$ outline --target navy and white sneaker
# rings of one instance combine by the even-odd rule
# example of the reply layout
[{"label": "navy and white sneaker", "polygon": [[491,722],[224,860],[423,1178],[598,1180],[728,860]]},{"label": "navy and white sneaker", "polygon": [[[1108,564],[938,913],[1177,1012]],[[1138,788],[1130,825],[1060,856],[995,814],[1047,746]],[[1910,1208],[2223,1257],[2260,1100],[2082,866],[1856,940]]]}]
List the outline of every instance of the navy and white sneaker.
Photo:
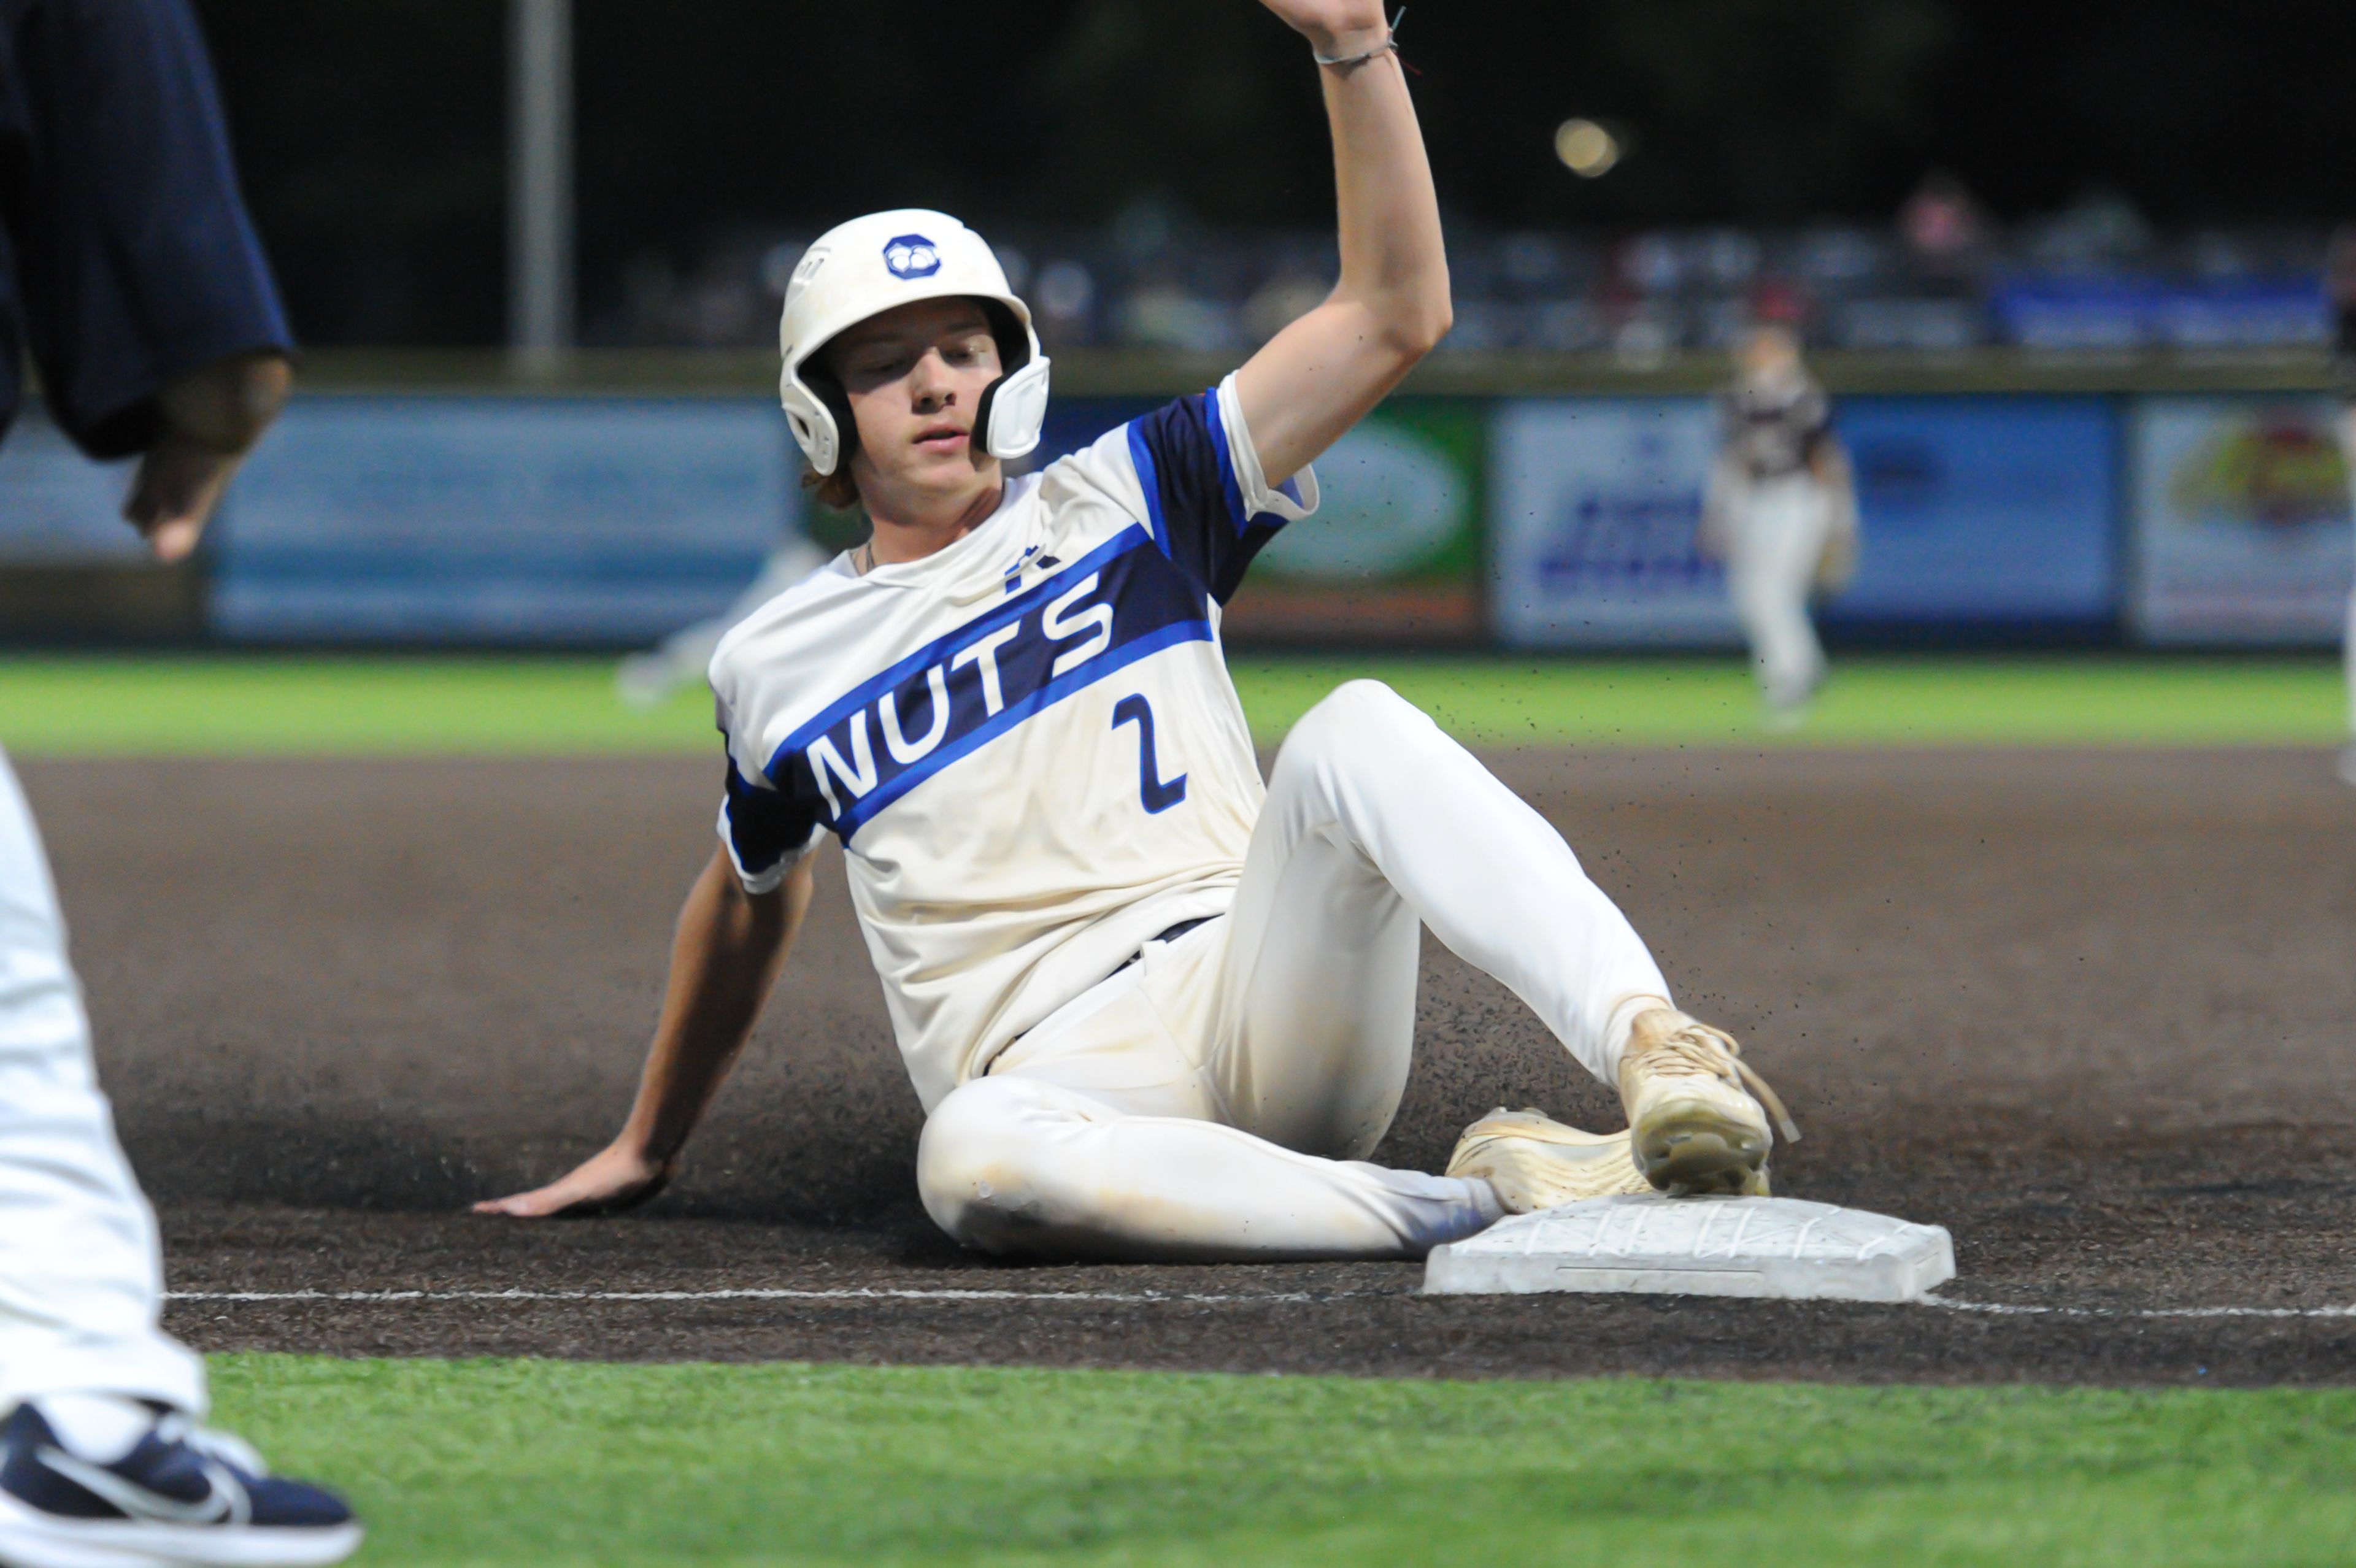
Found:
[{"label": "navy and white sneaker", "polygon": [[202,1429],[179,1413],[164,1413],[127,1454],[111,1464],[95,1464],[69,1454],[38,1408],[21,1403],[0,1426],[0,1564],[19,1568],[305,1568],[338,1563],[357,1549],[364,1532],[348,1507],[333,1494],[302,1482],[272,1477],[255,1451],[237,1438]]}]

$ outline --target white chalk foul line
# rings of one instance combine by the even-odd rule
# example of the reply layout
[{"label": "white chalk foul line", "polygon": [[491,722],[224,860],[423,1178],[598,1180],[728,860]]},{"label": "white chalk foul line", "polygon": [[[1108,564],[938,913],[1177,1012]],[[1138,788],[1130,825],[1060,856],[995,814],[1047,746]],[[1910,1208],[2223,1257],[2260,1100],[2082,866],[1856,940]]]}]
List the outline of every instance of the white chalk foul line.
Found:
[{"label": "white chalk foul line", "polygon": [[1367,1295],[1364,1292],[1222,1294],[1189,1293],[888,1288],[734,1288],[689,1291],[494,1290],[263,1291],[168,1291],[164,1296],[168,1302],[248,1303],[343,1302],[353,1303],[451,1302],[502,1302],[685,1303],[735,1300],[819,1301],[897,1300],[965,1302],[1070,1302],[1092,1304],[1196,1304],[1307,1303]]},{"label": "white chalk foul line", "polygon": [[[861,1301],[1077,1303],[1098,1305],[1209,1305],[1301,1304],[1404,1295],[1387,1292],[1192,1293],[846,1287],[827,1289],[757,1288],[655,1291],[535,1290],[416,1290],[170,1291],[164,1297],[168,1302],[235,1304],[507,1302],[586,1303],[689,1303],[734,1301]],[[2188,1319],[2356,1319],[2356,1305],[2313,1307],[2217,1307],[2158,1308],[2124,1308],[1992,1303],[1930,1296],[1920,1304],[1950,1311],[2004,1317],[2044,1317],[2121,1320]]]},{"label": "white chalk foul line", "polygon": [[2316,1307],[2222,1307],[2159,1308],[2122,1308],[1987,1303],[1933,1296],[1923,1298],[1923,1305],[1953,1311],[2011,1317],[2057,1317],[2121,1320],[2236,1318],[2277,1319],[2326,1319],[2356,1317],[2356,1306],[2330,1306]]}]

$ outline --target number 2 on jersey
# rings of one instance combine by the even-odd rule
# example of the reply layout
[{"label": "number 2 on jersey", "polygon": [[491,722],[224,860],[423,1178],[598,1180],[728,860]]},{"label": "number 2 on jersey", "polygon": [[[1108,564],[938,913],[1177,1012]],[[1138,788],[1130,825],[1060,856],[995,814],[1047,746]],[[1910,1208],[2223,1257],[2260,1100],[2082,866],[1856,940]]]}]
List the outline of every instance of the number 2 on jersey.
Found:
[{"label": "number 2 on jersey", "polygon": [[1112,729],[1135,721],[1139,728],[1141,803],[1147,814],[1160,814],[1185,799],[1187,776],[1183,773],[1166,781],[1162,780],[1156,751],[1154,720],[1149,701],[1142,694],[1133,694],[1121,699],[1113,709]]}]

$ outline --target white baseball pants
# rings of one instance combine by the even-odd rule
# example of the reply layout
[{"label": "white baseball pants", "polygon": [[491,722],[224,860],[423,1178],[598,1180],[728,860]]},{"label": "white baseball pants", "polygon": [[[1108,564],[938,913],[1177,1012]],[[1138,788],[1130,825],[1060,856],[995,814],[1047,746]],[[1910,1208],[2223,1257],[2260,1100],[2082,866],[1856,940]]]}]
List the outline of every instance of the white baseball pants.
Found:
[{"label": "white baseball pants", "polygon": [[1755,675],[1769,701],[1780,707],[1804,702],[1822,678],[1826,663],[1807,607],[1833,522],[1830,498],[1815,477],[1804,472],[1758,482],[1747,488],[1734,508],[1729,542],[1728,580],[1734,608],[1751,646]]},{"label": "white baseball pants", "polygon": [[1458,955],[1507,984],[1593,1073],[1613,1083],[1630,1019],[1670,995],[1644,944],[1551,827],[1421,713],[1380,683],[1344,685],[1301,720],[1280,752],[1230,912],[1164,944],[1051,1015],[934,1108],[921,1139],[917,1179],[927,1212],[955,1238],[987,1252],[1059,1257],[1156,1260],[1413,1257],[1493,1223],[1502,1213],[1486,1182],[1383,1168],[1364,1161],[1391,1125],[1408,1077],[1414,1024],[1420,922]]},{"label": "white baseball pants", "polygon": [[88,1026],[48,868],[21,789],[0,756],[0,1412],[30,1396],[80,1392],[154,1400],[198,1414],[207,1401],[201,1360],[160,1331],[161,1262],[155,1222],[115,1138],[110,1107],[96,1085]]}]

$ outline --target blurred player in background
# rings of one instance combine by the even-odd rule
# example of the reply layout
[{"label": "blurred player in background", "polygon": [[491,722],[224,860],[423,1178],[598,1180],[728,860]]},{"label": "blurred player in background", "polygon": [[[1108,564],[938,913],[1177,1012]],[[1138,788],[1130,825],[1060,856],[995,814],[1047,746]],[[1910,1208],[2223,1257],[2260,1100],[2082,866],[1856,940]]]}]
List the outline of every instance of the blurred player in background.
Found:
[{"label": "blurred player in background", "polygon": [[[612,1146],[551,1186],[479,1206],[520,1218],[622,1208],[659,1189],[744,1041],[812,898],[819,834],[835,833],[908,1072],[927,1111],[916,1180],[928,1213],[953,1237],[991,1253],[1066,1258],[1414,1257],[1514,1213],[1615,1191],[1764,1191],[1771,1122],[1731,1038],[1680,1012],[1644,944],[1551,827],[1426,717],[1375,681],[1344,684],[1293,728],[1266,784],[1217,638],[1220,613],[1260,547],[1318,504],[1311,462],[1364,417],[1445,334],[1452,309],[1438,204],[1408,91],[1378,0],[1262,0],[1311,44],[1335,144],[1341,278],[1222,385],[1130,422],[1030,476],[1004,473],[1040,441],[1048,372],[1026,307],[980,237],[937,211],[879,212],[822,236],[798,265],[781,321],[784,406],[830,505],[863,505],[873,536],[731,631],[712,663],[729,760],[717,848],[679,919],[666,1002],[630,1119]],[[1421,924],[1513,988],[1582,1064],[1622,1093],[1631,1130],[1601,1136],[1502,1109],[1471,1126],[1440,1177],[1366,1163],[1399,1106],[1413,1042]]]},{"label": "blurred player in background", "polygon": [[626,656],[616,667],[616,693],[624,703],[634,708],[657,708],[685,685],[703,685],[712,657],[726,633],[759,608],[823,567],[830,557],[797,528],[768,553],[753,582],[720,614],[673,632],[651,650]]},{"label": "blurred player in background", "polygon": [[1795,722],[1825,677],[1826,661],[1808,611],[1810,599],[1843,587],[1855,569],[1858,522],[1848,463],[1832,430],[1828,399],[1804,365],[1796,330],[1777,320],[1756,326],[1739,351],[1735,381],[1720,398],[1721,453],[1712,473],[1704,508],[1700,544],[1705,556],[1725,561],[1730,599],[1751,645],[1755,674],[1772,715]]},{"label": "blurred player in background", "polygon": [[[2351,488],[2351,527],[2356,527],[2356,223],[2341,226],[2332,236],[2327,260],[2327,282],[2335,319],[2333,376],[2341,404],[2340,415],[2341,448]],[[2350,734],[2338,757],[2338,772],[2344,781],[2356,785],[2356,587],[2352,587],[2343,640],[2343,658],[2350,705]]]},{"label": "blurred player in background", "polygon": [[[237,191],[209,68],[185,0],[0,0],[0,205],[6,241],[0,274],[0,429],[16,413],[25,352],[37,363],[50,416],[92,458],[142,456],[124,512],[166,562],[187,557],[241,457],[276,413],[289,387],[292,336]],[[335,1563],[357,1548],[361,1530],[338,1499],[305,1484],[271,1477],[244,1444],[198,1426],[208,1399],[202,1361],[159,1330],[161,1270],[155,1221],[115,1140],[109,1106],[94,1083],[90,1032],[44,853],[15,777],[0,760],[0,1563],[21,1568]]]}]

